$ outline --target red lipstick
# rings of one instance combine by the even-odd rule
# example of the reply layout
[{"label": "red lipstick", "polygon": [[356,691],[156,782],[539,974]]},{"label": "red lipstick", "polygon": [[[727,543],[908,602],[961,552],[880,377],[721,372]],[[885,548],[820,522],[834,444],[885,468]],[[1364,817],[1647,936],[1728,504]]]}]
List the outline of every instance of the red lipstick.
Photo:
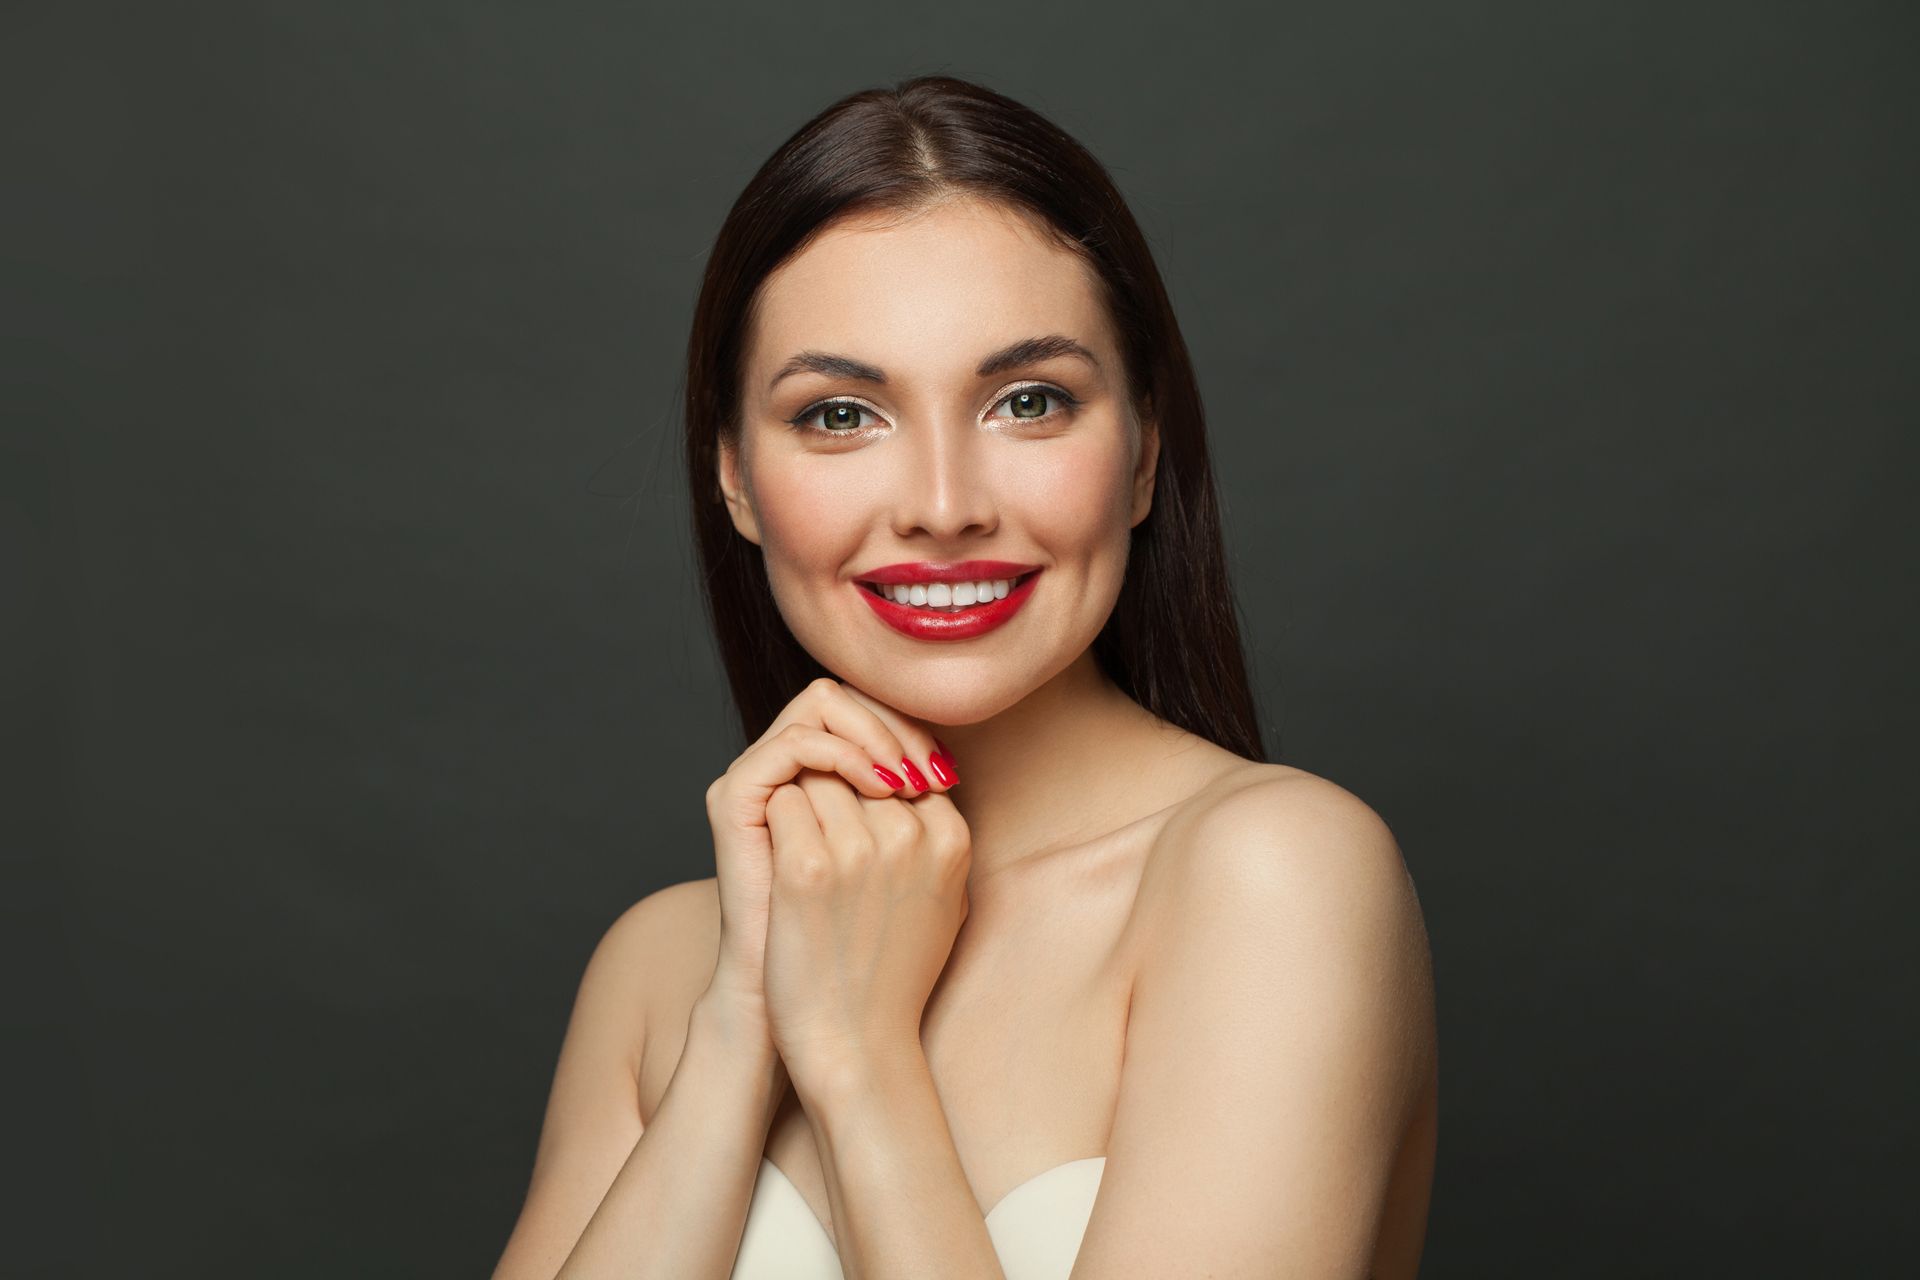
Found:
[{"label": "red lipstick", "polygon": [[[879,619],[903,635],[922,640],[966,640],[995,629],[1011,619],[1031,595],[1040,567],[986,559],[960,562],[924,562],[886,566],[861,573],[856,578],[856,588]],[[995,579],[1013,579],[1008,595],[951,612],[899,602],[862,584],[871,583],[890,585],[906,583],[971,582]]]}]

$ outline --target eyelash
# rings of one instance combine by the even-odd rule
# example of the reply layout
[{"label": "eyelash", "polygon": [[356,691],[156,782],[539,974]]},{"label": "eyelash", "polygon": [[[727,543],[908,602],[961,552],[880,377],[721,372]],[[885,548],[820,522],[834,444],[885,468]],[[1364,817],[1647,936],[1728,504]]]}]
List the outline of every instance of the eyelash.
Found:
[{"label": "eyelash", "polygon": [[[813,426],[811,420],[827,409],[842,406],[878,416],[873,410],[855,401],[844,399],[828,399],[813,403],[786,422],[794,429],[803,433],[832,438],[852,437],[859,434],[859,429],[834,430]],[[1058,402],[1058,408],[1039,418],[1024,418],[1015,420],[1024,423],[1047,422],[1079,406],[1081,401],[1069,393],[1050,384],[1034,383],[1013,387],[995,402],[995,406],[1025,392],[1041,392]]]}]

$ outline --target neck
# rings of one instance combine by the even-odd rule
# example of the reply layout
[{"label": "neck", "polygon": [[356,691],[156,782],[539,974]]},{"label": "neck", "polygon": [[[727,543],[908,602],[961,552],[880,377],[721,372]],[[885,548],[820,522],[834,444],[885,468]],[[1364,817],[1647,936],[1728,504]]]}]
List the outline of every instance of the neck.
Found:
[{"label": "neck", "polygon": [[1150,765],[1164,749],[1163,725],[1105,676],[1090,649],[1065,670],[1014,705],[984,721],[966,725],[937,726],[938,735],[955,757],[960,781],[950,795],[973,834],[970,887],[1028,855],[1122,824],[1134,815],[1114,811],[1124,800],[1133,771]]}]

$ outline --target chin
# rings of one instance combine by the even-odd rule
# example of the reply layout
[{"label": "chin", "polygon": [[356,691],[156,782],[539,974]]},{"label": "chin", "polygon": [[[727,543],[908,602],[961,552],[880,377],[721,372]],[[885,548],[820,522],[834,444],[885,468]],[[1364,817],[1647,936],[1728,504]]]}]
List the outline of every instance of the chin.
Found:
[{"label": "chin", "polygon": [[998,673],[998,678],[982,679],[971,663],[961,663],[943,676],[935,662],[922,663],[917,669],[884,673],[843,665],[825,664],[835,677],[909,717],[937,726],[966,726],[984,721],[1015,705],[1032,690],[1026,670],[1010,670]]}]

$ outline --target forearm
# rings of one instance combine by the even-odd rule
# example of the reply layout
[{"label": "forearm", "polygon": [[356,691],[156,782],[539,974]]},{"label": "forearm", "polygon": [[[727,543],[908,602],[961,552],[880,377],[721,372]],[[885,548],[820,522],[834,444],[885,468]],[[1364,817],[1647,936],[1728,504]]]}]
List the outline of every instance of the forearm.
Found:
[{"label": "forearm", "polygon": [[687,1037],[678,1065],[652,1118],[555,1279],[596,1280],[600,1277],[669,1276],[691,1280],[726,1280],[738,1250],[766,1136],[786,1083],[786,1071],[771,1046],[740,1028],[703,997],[690,1012]]},{"label": "forearm", "polygon": [[795,1075],[793,1084],[814,1132],[827,1187],[840,1257],[848,1280],[914,1275],[1006,1280],[983,1216],[962,1166],[923,1052],[918,1047],[830,1073],[827,1077]]}]

